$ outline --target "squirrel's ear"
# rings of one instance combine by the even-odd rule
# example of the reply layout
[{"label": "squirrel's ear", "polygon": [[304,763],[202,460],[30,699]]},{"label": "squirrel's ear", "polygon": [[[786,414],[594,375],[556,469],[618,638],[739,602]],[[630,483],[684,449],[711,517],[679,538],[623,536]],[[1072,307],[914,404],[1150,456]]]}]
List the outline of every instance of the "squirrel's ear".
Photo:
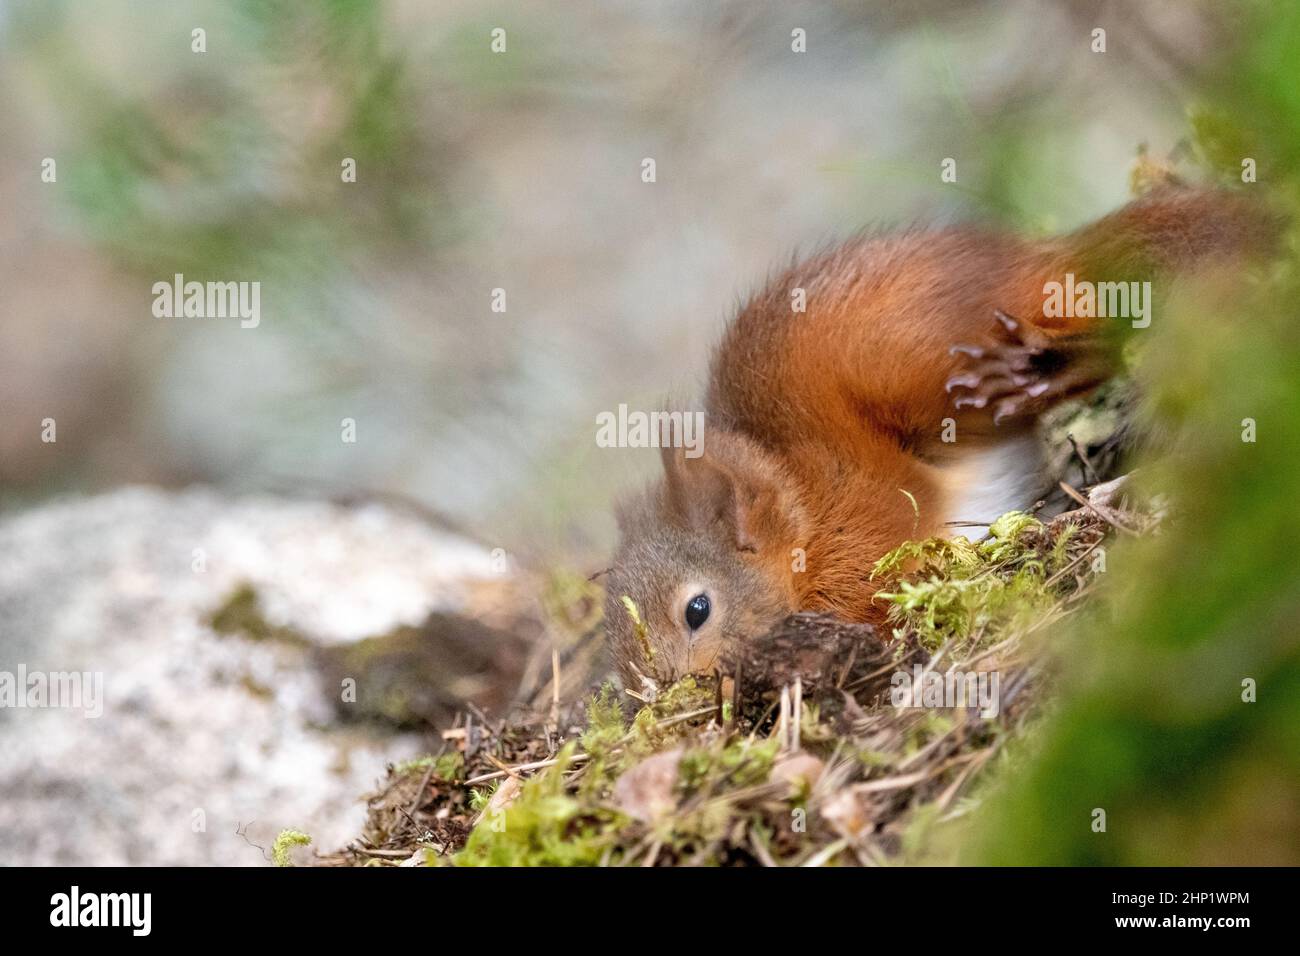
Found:
[{"label": "squirrel's ear", "polygon": [[683,448],[664,446],[661,451],[665,480],[665,501],[669,515],[686,528],[702,529],[729,518],[736,497],[733,476],[709,456],[687,458]]},{"label": "squirrel's ear", "polygon": [[665,477],[665,498],[669,513],[686,527],[698,529],[719,525],[729,533],[736,548],[741,551],[756,552],[769,545],[787,546],[789,539],[797,533],[799,523],[776,476],[751,454],[742,453],[741,449],[720,448],[715,440],[713,452],[689,459],[681,448],[663,448],[662,455]]}]

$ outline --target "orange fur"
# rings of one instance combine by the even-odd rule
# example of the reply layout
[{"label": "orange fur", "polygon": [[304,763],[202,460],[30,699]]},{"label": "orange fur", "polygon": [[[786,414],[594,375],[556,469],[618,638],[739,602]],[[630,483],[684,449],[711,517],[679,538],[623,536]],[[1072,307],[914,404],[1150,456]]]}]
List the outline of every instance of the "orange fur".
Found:
[{"label": "orange fur", "polygon": [[[883,582],[870,580],[871,565],[902,541],[941,534],[952,504],[937,476],[937,466],[1026,431],[1033,418],[997,425],[991,407],[957,409],[945,385],[963,366],[952,346],[990,341],[996,334],[995,310],[1014,316],[1057,342],[1095,331],[1093,319],[1048,319],[1043,315],[1044,284],[1072,271],[1079,280],[1135,281],[1233,256],[1266,243],[1273,230],[1252,204],[1231,193],[1162,188],[1073,234],[1037,241],[969,227],[862,237],[794,265],[771,281],[739,311],[715,352],[707,392],[705,453],[701,458],[665,457],[665,484],[625,512],[611,600],[624,593],[656,609],[648,632],[665,654],[636,667],[666,676],[717,656],[717,648],[789,610],[825,610],[851,620],[879,622],[884,612],[871,598]],[[683,579],[699,580],[735,603],[764,609],[696,634],[683,629],[678,608],[667,597]],[[610,603],[612,642],[616,656],[637,657],[620,609]],[[953,446],[939,441],[946,419],[952,420],[961,439]],[[792,312],[792,291],[805,289],[806,312]],[[791,567],[798,548],[807,556],[804,570]],[[674,537],[656,543],[658,528]]]}]

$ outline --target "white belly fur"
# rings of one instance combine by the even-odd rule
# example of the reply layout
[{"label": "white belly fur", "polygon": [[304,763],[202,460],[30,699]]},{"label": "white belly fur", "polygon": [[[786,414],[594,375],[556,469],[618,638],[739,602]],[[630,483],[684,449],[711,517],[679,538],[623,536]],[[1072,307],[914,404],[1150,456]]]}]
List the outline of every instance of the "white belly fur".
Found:
[{"label": "white belly fur", "polygon": [[964,536],[973,541],[985,536],[991,522],[1011,510],[1023,510],[1032,506],[1045,490],[1044,464],[1039,440],[1033,433],[1026,433],[966,455],[940,468],[940,480],[946,492],[945,521],[976,522],[971,526],[950,526],[943,532],[946,537]]}]

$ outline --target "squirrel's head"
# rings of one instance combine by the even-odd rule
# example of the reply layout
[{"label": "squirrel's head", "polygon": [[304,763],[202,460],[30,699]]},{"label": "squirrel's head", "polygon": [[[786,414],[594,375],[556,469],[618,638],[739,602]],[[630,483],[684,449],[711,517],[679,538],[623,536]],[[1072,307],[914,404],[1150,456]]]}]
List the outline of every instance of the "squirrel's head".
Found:
[{"label": "squirrel's head", "polygon": [[805,523],[794,485],[769,455],[752,442],[734,434],[713,432],[699,457],[687,457],[681,448],[663,449],[663,479],[619,507],[620,543],[606,582],[606,629],[610,651],[628,689],[642,693],[663,687],[687,673],[707,673],[723,663],[729,646],[766,631],[795,609],[793,549],[801,545]]}]

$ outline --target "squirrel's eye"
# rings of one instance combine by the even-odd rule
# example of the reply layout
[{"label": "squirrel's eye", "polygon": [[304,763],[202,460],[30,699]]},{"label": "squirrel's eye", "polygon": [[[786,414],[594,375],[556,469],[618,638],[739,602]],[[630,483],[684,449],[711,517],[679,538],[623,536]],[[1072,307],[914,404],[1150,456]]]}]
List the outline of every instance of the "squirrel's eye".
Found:
[{"label": "squirrel's eye", "polygon": [[711,604],[707,595],[699,593],[686,604],[685,617],[686,622],[692,630],[696,630],[704,624],[710,614]]}]

